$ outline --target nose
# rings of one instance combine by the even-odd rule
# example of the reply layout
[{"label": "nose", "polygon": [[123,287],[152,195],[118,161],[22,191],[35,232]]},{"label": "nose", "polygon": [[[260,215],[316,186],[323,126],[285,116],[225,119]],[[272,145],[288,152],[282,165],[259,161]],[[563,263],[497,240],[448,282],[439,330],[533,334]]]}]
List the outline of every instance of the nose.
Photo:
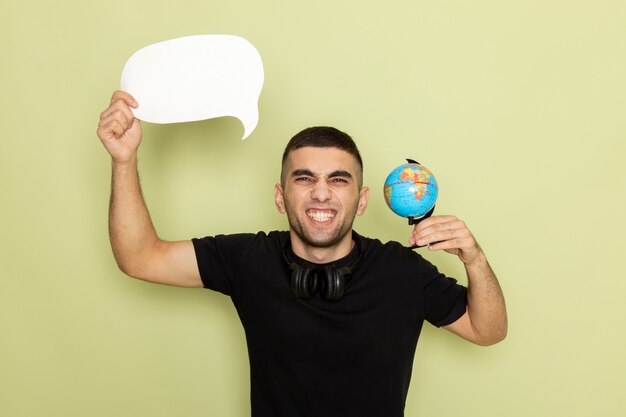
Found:
[{"label": "nose", "polygon": [[311,199],[321,202],[325,202],[331,198],[331,191],[325,179],[318,179],[315,183],[311,191]]}]

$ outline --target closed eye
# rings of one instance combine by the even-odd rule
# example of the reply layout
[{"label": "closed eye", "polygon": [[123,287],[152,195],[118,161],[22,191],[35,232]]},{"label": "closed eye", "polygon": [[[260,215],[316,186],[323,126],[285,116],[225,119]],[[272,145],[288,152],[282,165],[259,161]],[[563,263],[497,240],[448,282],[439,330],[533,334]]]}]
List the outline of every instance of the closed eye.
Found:
[{"label": "closed eye", "polygon": [[329,176],[329,182],[334,183],[332,184],[341,185],[348,184],[350,183],[352,179],[352,175],[348,172],[346,171],[341,170],[333,172]]}]

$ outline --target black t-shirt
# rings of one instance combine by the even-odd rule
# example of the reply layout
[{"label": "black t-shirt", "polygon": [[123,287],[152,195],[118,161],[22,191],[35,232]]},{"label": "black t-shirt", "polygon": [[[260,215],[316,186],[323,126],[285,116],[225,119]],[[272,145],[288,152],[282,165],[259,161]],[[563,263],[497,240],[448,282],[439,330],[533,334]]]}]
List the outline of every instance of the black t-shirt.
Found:
[{"label": "black t-shirt", "polygon": [[[342,299],[335,301],[324,301],[318,297],[308,300],[294,297],[290,290],[290,271],[282,254],[289,232],[260,233],[256,234],[221,235],[193,240],[200,272],[204,286],[231,296],[245,330],[251,369],[251,405],[253,417],[335,417],[402,417],[410,380],[415,349],[424,319],[437,326],[451,324],[464,314],[466,307],[466,289],[453,279],[445,277],[430,263],[413,251],[395,242],[384,244],[377,240],[356,236],[361,241],[362,256]],[[351,254],[334,263],[339,267],[352,263],[358,255],[355,248]]]}]

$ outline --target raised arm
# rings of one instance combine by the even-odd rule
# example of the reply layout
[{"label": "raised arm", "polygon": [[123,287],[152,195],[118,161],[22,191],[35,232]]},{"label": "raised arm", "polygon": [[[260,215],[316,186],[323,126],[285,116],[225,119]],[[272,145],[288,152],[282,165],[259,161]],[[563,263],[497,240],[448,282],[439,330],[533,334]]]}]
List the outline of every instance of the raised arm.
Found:
[{"label": "raised arm", "polygon": [[114,255],[120,269],[129,276],[151,282],[184,287],[202,287],[192,242],[188,241],[172,242],[161,240],[154,229],[147,207],[143,198],[137,168],[137,151],[142,139],[142,132],[140,121],[134,117],[130,107],[135,108],[139,105],[132,96],[122,91],[116,91],[113,95],[109,107],[101,114],[97,132],[99,137],[112,159],[112,180],[109,213],[109,234]]},{"label": "raised arm", "polygon": [[476,344],[485,346],[500,342],[506,337],[508,326],[505,302],[502,291],[495,274],[490,266],[484,253],[463,221],[453,216],[434,216],[416,224],[409,243],[421,246],[428,245],[430,250],[442,250],[457,255],[464,264],[468,279],[468,295],[467,310],[465,314],[455,322],[444,328]]}]

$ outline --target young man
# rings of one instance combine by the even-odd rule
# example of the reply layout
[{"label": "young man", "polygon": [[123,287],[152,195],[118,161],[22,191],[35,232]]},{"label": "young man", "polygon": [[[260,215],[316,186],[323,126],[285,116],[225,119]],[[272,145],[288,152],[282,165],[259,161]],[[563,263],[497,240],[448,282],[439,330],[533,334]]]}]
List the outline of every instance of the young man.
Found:
[{"label": "young man", "polygon": [[112,158],[112,188],[109,219],[111,244],[120,269],[130,276],[157,283],[189,287],[206,287],[231,296],[245,329],[250,360],[252,416],[300,416],[402,416],[411,374],[414,352],[424,319],[479,345],[490,345],[503,340],[507,331],[506,309],[500,286],[483,252],[464,223],[453,216],[434,216],[415,225],[409,243],[455,254],[464,263],[469,284],[467,289],[439,273],[436,268],[413,251],[395,242],[386,243],[360,236],[351,229],[354,218],[365,211],[370,191],[362,183],[362,162],[357,147],[349,136],[333,128],[308,128],[293,137],[284,152],[280,184],[275,185],[275,202],[279,211],[287,215],[290,231],[249,234],[221,235],[171,243],[158,238],[143,200],[137,173],[137,149],[141,141],[141,126],[130,110],[138,105],[129,94],[117,91],[113,96],[109,108],[102,113],[97,133]]}]

